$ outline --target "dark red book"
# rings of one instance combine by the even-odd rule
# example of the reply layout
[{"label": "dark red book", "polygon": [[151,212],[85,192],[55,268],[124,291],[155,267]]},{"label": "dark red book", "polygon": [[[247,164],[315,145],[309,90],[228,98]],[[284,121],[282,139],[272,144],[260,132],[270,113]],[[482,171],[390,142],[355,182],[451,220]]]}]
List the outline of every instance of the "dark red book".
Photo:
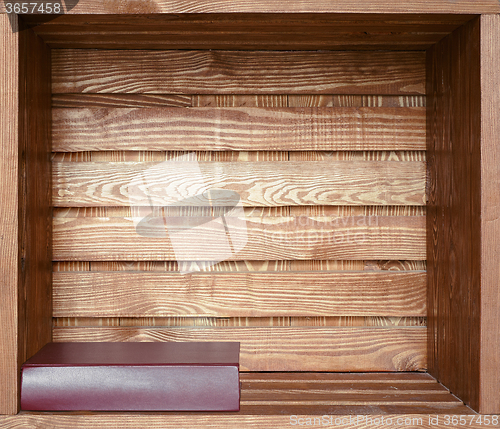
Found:
[{"label": "dark red book", "polygon": [[187,343],[169,342],[124,342],[120,343],[49,343],[22,366],[21,391],[21,406],[23,410],[43,411],[76,410],[109,411],[238,411],[240,398],[239,369],[239,343],[223,342],[191,342]]}]

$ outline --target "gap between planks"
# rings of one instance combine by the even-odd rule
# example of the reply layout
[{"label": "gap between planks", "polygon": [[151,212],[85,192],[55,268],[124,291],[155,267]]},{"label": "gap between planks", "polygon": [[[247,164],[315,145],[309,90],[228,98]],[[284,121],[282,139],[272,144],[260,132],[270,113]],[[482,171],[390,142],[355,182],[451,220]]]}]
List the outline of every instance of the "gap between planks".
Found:
[{"label": "gap between planks", "polygon": [[427,322],[425,317],[350,316],[327,316],[293,317],[288,316],[284,317],[207,317],[115,317],[53,317],[53,327],[158,327],[287,327],[361,327],[365,326],[380,327],[425,327]]},{"label": "gap between planks", "polygon": [[297,95],[240,95],[232,94],[214,95],[148,94],[121,94],[92,93],[70,94],[52,94],[52,108],[124,108],[147,107],[277,107],[384,107],[392,108],[399,107],[426,108],[426,95],[421,95],[343,95],[328,94],[316,95],[311,94]]}]

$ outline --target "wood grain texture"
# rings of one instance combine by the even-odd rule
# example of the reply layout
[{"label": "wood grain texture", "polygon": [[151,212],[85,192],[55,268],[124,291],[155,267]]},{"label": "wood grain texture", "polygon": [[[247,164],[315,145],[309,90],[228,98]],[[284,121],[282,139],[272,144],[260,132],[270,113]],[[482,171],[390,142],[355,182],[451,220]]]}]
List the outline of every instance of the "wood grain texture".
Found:
[{"label": "wood grain texture", "polygon": [[252,328],[248,327],[236,328],[151,328],[100,327],[96,328],[53,328],[54,341],[237,341],[241,342],[240,361],[240,370],[245,371],[409,371],[425,370],[426,365],[426,329],[418,327],[384,328],[318,328],[314,327]]},{"label": "wood grain texture", "polygon": [[[191,14],[220,14],[233,13],[250,14],[273,13],[285,14],[290,13],[315,13],[319,14],[332,13],[349,13],[362,15],[368,13],[395,14],[463,14],[500,13],[500,7],[496,0],[478,0],[472,3],[466,0],[456,0],[451,3],[446,0],[422,0],[412,1],[406,0],[395,3],[388,0],[370,0],[362,2],[354,2],[347,0],[340,0],[333,3],[327,0],[310,0],[300,1],[296,0],[283,3],[278,3],[268,0],[254,0],[242,2],[234,2],[230,0],[182,0],[174,2],[163,0],[152,0],[144,2],[136,0],[124,3],[115,1],[97,0],[80,0],[78,4],[67,13],[72,14]],[[0,13],[5,13],[5,6],[1,5]]]},{"label": "wood grain texture", "polygon": [[332,373],[308,372],[271,372],[267,373],[251,372],[244,372],[239,375],[242,382],[242,387],[251,388],[254,383],[265,383],[269,386],[275,388],[282,385],[291,385],[296,382],[298,386],[305,384],[315,384],[320,390],[323,385],[328,386],[334,384],[341,389],[347,386],[363,389],[372,383],[377,385],[381,388],[386,388],[395,385],[401,385],[401,389],[412,391],[417,383],[422,390],[441,391],[447,390],[431,376],[424,372],[397,372],[375,373],[371,372],[351,373],[344,373],[340,372]]},{"label": "wood grain texture", "polygon": [[[425,205],[425,163],[421,162],[333,161],[329,162],[198,162],[173,161],[165,163],[53,163],[53,203],[55,207],[110,206],[233,206],[235,202],[244,206],[347,205]],[[233,202],[234,197],[240,200]]]},{"label": "wood grain texture", "polygon": [[2,14],[0,25],[1,43],[0,60],[1,66],[0,95],[2,131],[0,135],[1,151],[0,201],[2,205],[2,221],[0,229],[1,248],[2,320],[0,371],[3,389],[0,398],[0,413],[16,413],[18,409],[18,384],[20,365],[51,340],[52,317],[51,298],[51,249],[50,218],[51,212],[50,183],[50,54],[46,45],[29,29],[14,34],[6,16]]},{"label": "wood grain texture", "polygon": [[22,204],[20,212],[20,240],[21,246],[20,287],[22,291],[26,322],[24,328],[24,350],[19,357],[22,362],[34,355],[38,350],[51,340],[52,316],[52,277],[52,245],[51,220],[52,214],[51,191],[51,164],[50,160],[51,148],[51,53],[47,45],[31,29],[24,29],[20,35],[20,77],[23,81],[20,87],[20,98],[22,105],[19,112],[20,126],[19,158],[20,162],[20,181]]},{"label": "wood grain texture", "polygon": [[195,25],[190,25],[185,29],[175,28],[127,30],[115,30],[107,25],[101,33],[94,27],[82,31],[66,28],[41,34],[44,39],[52,48],[59,49],[69,48],[88,49],[130,49],[225,50],[231,49],[244,50],[314,50],[359,51],[374,50],[421,51],[430,47],[449,33],[444,31],[420,31],[412,32],[405,29],[398,32],[387,29],[376,31],[367,26],[363,31],[332,31],[334,23],[322,31],[315,28],[301,31],[300,27],[307,28],[307,26],[298,26],[289,31],[282,29],[262,29],[229,28],[218,30],[212,27],[205,29],[201,26],[195,29]]},{"label": "wood grain texture", "polygon": [[195,317],[176,316],[176,317],[53,317],[53,327],[94,327],[98,326],[145,327],[271,327],[362,327],[370,326],[377,327],[426,327],[426,317],[420,317],[354,316],[323,316],[293,317],[289,316],[281,317]]},{"label": "wood grain texture", "polygon": [[363,94],[392,94],[413,95],[425,93],[425,55],[421,52],[337,52],[194,51],[96,50],[62,49],[53,51],[52,89],[54,93],[106,92],[125,93],[196,94],[308,94],[312,93]]},{"label": "wood grain texture", "polygon": [[[0,423],[7,429],[17,429],[21,427],[41,427],[48,426],[55,429],[67,429],[77,427],[84,429],[99,427],[134,429],[138,427],[146,427],[154,429],[204,429],[208,427],[216,427],[222,429],[244,428],[275,429],[290,428],[290,416],[294,416],[292,422],[307,424],[321,424],[322,415],[332,416],[332,426],[337,421],[342,425],[342,421],[354,429],[383,429],[389,419],[395,424],[399,423],[407,428],[417,429],[446,429],[450,426],[445,424],[445,415],[467,416],[469,422],[474,414],[470,408],[454,403],[443,405],[434,405],[430,403],[421,406],[408,406],[400,404],[391,406],[375,406],[368,405],[347,407],[351,414],[346,414],[346,406],[318,405],[248,405],[242,404],[240,412],[211,414],[201,413],[157,413],[153,414],[139,413],[85,413],[62,414],[52,413],[33,413],[23,412],[18,416],[0,417]],[[485,426],[475,421],[467,426],[472,429],[480,429]],[[439,424],[429,423],[428,415],[439,416]],[[361,416],[359,424],[353,416]]]},{"label": "wood grain texture", "polygon": [[192,103],[192,97],[188,95],[171,95],[149,94],[54,94],[52,97],[52,107],[57,110],[59,108],[113,108],[117,107],[124,108],[147,107],[191,107]]},{"label": "wood grain texture", "polygon": [[118,272],[96,273],[60,273],[54,273],[53,317],[127,317],[192,315],[197,316],[243,317],[290,316],[326,316],[339,315],[362,316],[378,315],[391,316],[426,316],[426,273],[416,272],[386,273],[378,272],[335,272],[215,274],[141,273]]},{"label": "wood grain texture", "polygon": [[19,281],[19,222],[18,217],[19,203],[18,187],[19,165],[18,161],[19,129],[18,117],[19,103],[19,78],[18,74],[19,54],[18,50],[19,38],[19,33],[12,33],[7,15],[0,15],[0,121],[1,125],[0,130],[0,200],[2,207],[2,215],[0,219],[0,297],[2,305],[0,315],[0,380],[2,387],[0,391],[0,414],[16,414],[18,410],[18,354],[20,353],[19,328],[24,328],[24,322],[20,326],[19,321],[23,315],[19,313],[18,307],[19,293],[18,287]]},{"label": "wood grain texture", "polygon": [[288,106],[291,107],[380,107],[386,107],[390,108],[399,107],[408,107],[417,108],[426,106],[426,97],[423,95],[394,96],[388,95],[334,95],[325,94],[321,95],[313,94],[308,95],[288,95]]},{"label": "wood grain texture", "polygon": [[481,256],[481,328],[480,339],[481,355],[479,409],[481,413],[500,414],[500,339],[498,333],[500,329],[500,260],[500,122],[499,114],[500,110],[500,15],[481,17],[480,25],[481,49],[481,156],[481,242],[480,246]]},{"label": "wood grain texture", "polygon": [[211,109],[201,108],[181,109],[177,108],[53,109],[53,151],[70,152],[89,150],[244,150],[403,150],[425,150],[425,108],[373,108],[369,107],[351,108],[219,108]]},{"label": "wood grain texture", "polygon": [[76,15],[65,15],[48,22],[38,15],[25,16],[25,21],[34,26],[35,30],[52,48],[149,49],[196,49],[317,50],[339,49],[343,50],[366,49],[389,50],[424,50],[473,17],[466,15],[428,15],[360,14],[241,14],[236,13],[216,14],[197,14],[161,14],[152,18],[146,15],[125,15],[81,17]]},{"label": "wood grain texture", "polygon": [[477,18],[460,28],[429,51],[428,62],[428,116],[429,192],[428,217],[428,241],[429,371],[474,409],[484,412],[499,412],[498,377],[498,362],[499,344],[497,333],[499,324],[498,267],[498,127],[498,37],[497,18],[484,20]]},{"label": "wood grain texture", "polygon": [[220,256],[225,260],[280,259],[389,259],[420,260],[425,259],[425,217],[390,217],[310,218],[304,217],[231,218],[225,217],[235,249],[242,249],[235,253],[228,249],[228,241],[221,218],[191,218],[166,218],[171,226],[169,232],[176,244],[175,250],[165,230],[154,227],[151,234],[159,236],[146,236],[138,234],[131,219],[121,218],[56,218],[53,223],[53,260],[65,261],[164,260],[208,261]]},{"label": "wood grain texture", "polygon": [[[8,428],[49,426],[56,429],[108,427],[115,428],[135,428],[139,427],[164,428],[202,428],[213,427],[231,429],[236,428],[287,428],[295,421],[293,417],[302,418],[305,426],[309,422],[321,424],[321,416],[329,416],[323,425],[336,426],[342,425],[362,429],[387,427],[387,419],[408,428],[442,429],[450,426],[444,424],[445,415],[466,415],[469,422],[475,413],[459,401],[434,379],[425,373],[353,373],[279,372],[267,373],[241,372],[242,391],[241,408],[238,413],[133,413],[91,413],[87,412],[61,413],[39,413],[21,412],[18,416],[0,417],[0,426]],[[350,395],[339,405],[316,405],[310,403],[316,399],[323,404],[325,395],[339,394]],[[269,396],[291,394],[299,396],[312,393],[312,401],[290,401],[281,398],[271,401]],[[388,405],[381,404],[386,393],[394,395],[394,391],[400,394]],[[356,401],[359,405],[353,405],[352,397],[360,393],[368,396],[362,401]],[[439,424],[430,424],[428,415],[439,416]],[[484,426],[473,423],[467,426],[477,429]],[[413,398],[414,405],[408,401],[409,396]],[[246,397],[249,395],[257,396],[256,399]]]}]

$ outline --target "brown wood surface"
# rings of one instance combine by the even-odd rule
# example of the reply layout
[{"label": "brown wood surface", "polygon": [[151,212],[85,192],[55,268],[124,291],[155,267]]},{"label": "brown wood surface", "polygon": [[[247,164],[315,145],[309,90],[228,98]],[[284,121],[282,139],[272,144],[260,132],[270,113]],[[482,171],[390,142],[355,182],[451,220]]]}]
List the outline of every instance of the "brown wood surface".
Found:
[{"label": "brown wood surface", "polygon": [[[500,302],[500,141],[500,15],[481,17],[481,89],[482,93],[481,102],[481,241],[480,247],[481,257],[481,303],[480,342],[481,364],[479,379],[479,390],[479,412],[500,414]],[[480,246],[476,243],[475,250]]]},{"label": "brown wood surface", "polygon": [[50,54],[46,45],[30,29],[14,33],[6,16],[2,15],[0,19],[1,48],[0,53],[1,75],[0,82],[1,130],[0,139],[1,153],[0,200],[2,207],[2,221],[0,229],[1,251],[1,289],[2,309],[0,345],[0,374],[2,387],[0,395],[0,413],[16,413],[18,409],[18,384],[20,364],[51,340],[52,317],[51,296],[51,275],[50,186]]},{"label": "brown wood surface", "polygon": [[403,95],[399,96],[383,95],[335,95],[323,94],[321,95],[313,94],[307,95],[288,95],[288,106],[291,107],[408,107],[417,108],[426,106],[426,99],[425,95]]},{"label": "brown wood surface", "polygon": [[425,54],[421,52],[336,52],[196,51],[100,50],[59,49],[52,52],[52,89],[54,93],[95,92],[181,94],[218,94],[222,93],[245,94],[304,94],[317,93],[360,94],[395,94],[408,95],[425,93]]},{"label": "brown wood surface", "polygon": [[24,29],[20,34],[20,77],[25,83],[21,84],[20,95],[21,105],[19,113],[20,125],[19,159],[21,168],[19,180],[22,205],[20,212],[20,242],[21,246],[20,287],[23,299],[21,304],[25,309],[25,325],[21,334],[24,338],[24,351],[18,356],[22,363],[32,356],[42,347],[51,340],[52,316],[52,247],[51,218],[52,214],[51,193],[51,165],[50,161],[51,145],[51,53],[47,45],[31,29]]},{"label": "brown wood surface", "polygon": [[498,185],[499,181],[498,158],[498,110],[499,98],[498,58],[499,22],[497,17],[474,19],[442,41],[428,53],[428,165],[429,175],[427,228],[428,234],[428,279],[429,371],[455,394],[476,410],[487,413],[500,412],[498,365],[499,346],[498,333],[499,322],[498,267]]},{"label": "brown wood surface", "polygon": [[246,108],[238,107],[209,109],[203,108],[180,109],[163,107],[159,108],[120,108],[54,109],[52,117],[53,125],[53,151],[68,152],[87,150],[246,150],[392,150],[425,150],[425,108],[384,107],[338,108],[321,107],[317,108]]},{"label": "brown wood surface", "polygon": [[18,240],[19,228],[18,218],[19,202],[18,187],[19,165],[18,161],[19,127],[18,119],[19,101],[18,95],[19,87],[19,59],[18,55],[19,33],[13,33],[6,15],[0,15],[0,172],[0,200],[2,208],[2,215],[0,219],[0,297],[2,305],[0,315],[0,383],[2,387],[0,391],[0,414],[15,414],[18,410],[18,362],[22,347],[18,338],[20,336],[19,329],[24,327],[24,322],[20,327],[18,321],[24,315],[19,313],[18,309],[19,289],[19,244]]},{"label": "brown wood surface", "polygon": [[[168,163],[53,163],[53,203],[55,207],[110,206],[233,206],[234,194],[240,200],[235,202],[247,206],[346,205],[425,205],[425,162],[336,161],[324,162],[198,162],[173,161]],[[218,197],[206,193],[209,189],[227,190]],[[143,191],[145,183],[148,191]]]},{"label": "brown wood surface", "polygon": [[[203,428],[212,427],[232,429],[236,427],[251,428],[289,428],[297,415],[306,426],[309,417],[312,426],[315,417],[317,425],[321,425],[321,416],[328,416],[323,426],[339,427],[346,426],[357,428],[386,428],[388,424],[411,428],[439,429],[451,426],[445,424],[447,415],[467,416],[467,426],[475,429],[484,428],[484,423],[469,422],[475,416],[472,410],[464,405],[431,377],[423,373],[313,373],[309,372],[253,373],[241,372],[240,376],[242,387],[241,411],[234,413],[158,413],[91,413],[87,412],[61,413],[45,413],[23,412],[16,416],[0,417],[0,426],[8,428],[49,426],[56,429],[108,427],[121,428],[151,427],[156,428]],[[314,400],[324,404],[325,396],[345,394],[345,401],[339,401],[341,405],[314,405]],[[282,397],[289,394],[300,398],[304,393],[311,396],[310,401],[290,401]],[[395,396],[394,401],[386,405],[382,404],[386,395]],[[429,422],[429,416],[439,416],[437,421]],[[355,394],[358,405],[352,405]],[[363,393],[366,398],[360,398],[359,393]],[[329,416],[333,418],[331,426]],[[413,397],[413,403],[408,401]]]},{"label": "brown wood surface", "polygon": [[426,327],[426,317],[416,317],[360,316],[312,316],[302,317],[298,316],[270,317],[203,317],[177,316],[174,317],[53,317],[53,327],[87,327],[108,326],[137,327],[141,326],[158,327],[283,327],[289,326],[294,327],[363,327],[367,326],[378,327]]},{"label": "brown wood surface", "polygon": [[[460,404],[438,405],[428,404],[417,406],[408,406],[399,404],[391,406],[342,406],[321,405],[317,406],[283,405],[242,405],[239,413],[120,413],[75,413],[71,414],[53,413],[35,413],[23,412],[18,416],[0,417],[0,423],[7,429],[23,427],[50,427],[56,429],[67,429],[77,427],[84,429],[92,429],[96,427],[120,428],[129,429],[140,427],[146,427],[154,429],[200,429],[210,427],[225,429],[241,428],[280,429],[290,428],[291,423],[307,425],[322,425],[322,415],[331,416],[333,426],[337,420],[340,425],[344,424],[355,429],[382,429],[387,427],[387,422],[410,429],[445,429],[451,427],[445,416],[467,416],[468,428],[475,429],[484,429],[484,423],[478,423],[477,418],[469,408]],[[429,421],[429,415],[438,416],[438,420]],[[324,424],[330,424],[330,416]],[[346,408],[351,414],[346,415]],[[358,414],[360,419],[358,424],[357,419]]]},{"label": "brown wood surface", "polygon": [[445,391],[448,394],[438,393],[413,394],[406,395],[399,392],[384,392],[376,391],[373,393],[359,393],[354,391],[344,392],[331,392],[318,390],[311,388],[303,390],[299,389],[264,389],[266,388],[247,391],[242,391],[242,400],[251,405],[255,405],[267,403],[279,403],[289,405],[342,405],[346,406],[371,404],[376,405],[383,405],[406,404],[417,405],[423,403],[441,404],[452,403],[456,404],[462,402]]},{"label": "brown wood surface", "polygon": [[240,370],[247,371],[410,371],[426,370],[426,328],[418,327],[392,327],[388,328],[374,327],[344,328],[296,327],[254,327],[194,328],[110,327],[62,327],[53,329],[54,341],[227,341],[237,341],[241,342],[240,361]]},{"label": "brown wood surface", "polygon": [[[221,218],[165,218],[171,226],[169,230],[179,246],[176,252],[163,226],[163,218],[158,218],[162,226],[154,226],[152,233],[159,236],[146,236],[138,234],[131,219],[121,218],[56,218],[53,222],[53,260],[66,261],[79,260],[83,261],[146,260],[178,260],[201,261],[213,260],[215,255],[223,255],[225,260],[282,259],[389,259],[420,260],[425,259],[425,217],[383,217],[310,218],[303,216],[298,217],[233,218],[225,217],[235,249],[242,249],[235,253],[226,253],[228,242]],[[192,243],[206,243],[193,248]]]},{"label": "brown wood surface", "polygon": [[52,48],[161,49],[264,49],[268,50],[329,49],[351,50],[355,49],[400,50],[425,50],[472,17],[468,15],[431,15],[357,14],[236,14],[197,14],[158,15],[154,18],[142,15],[96,15],[84,18],[77,15],[64,15],[48,22],[46,17],[38,15],[23,16],[29,25],[45,24],[36,26],[35,30]]},{"label": "brown wood surface", "polygon": [[332,272],[217,274],[140,273],[118,272],[94,273],[54,273],[53,317],[126,317],[191,315],[196,316],[244,317],[287,316],[323,316],[339,315],[362,316],[376,315],[395,316],[425,316],[426,274],[419,272],[386,273],[380,272]]},{"label": "brown wood surface", "polygon": [[[327,0],[295,0],[284,3],[277,3],[271,0],[248,0],[244,2],[236,2],[229,0],[182,0],[174,2],[163,0],[153,0],[145,2],[137,0],[124,3],[105,0],[80,0],[78,4],[67,13],[74,14],[161,14],[238,13],[250,14],[255,13],[354,13],[363,15],[367,13],[398,14],[426,14],[430,13],[463,14],[500,13],[500,7],[496,0],[477,0],[472,3],[466,0],[456,0],[451,3],[446,0],[420,0],[414,1],[404,0],[396,3],[388,0],[371,0],[360,2],[354,2],[350,0],[340,0],[333,3]],[[2,3],[0,13],[5,13],[5,7]]]},{"label": "brown wood surface", "polygon": [[201,95],[149,94],[108,94],[82,93],[80,94],[52,94],[52,107],[57,108],[122,108],[145,107],[267,107],[397,107],[425,107],[425,95],[327,95],[243,95]]},{"label": "brown wood surface", "polygon": [[[146,107],[192,107],[192,96],[188,95],[183,95],[143,94],[53,94],[52,99],[53,115],[60,108],[110,108],[119,107],[123,108]],[[53,125],[53,132],[55,131]]]},{"label": "brown wood surface", "polygon": [[[398,206],[386,205],[384,206],[299,206],[259,207],[242,207],[241,215],[251,218],[287,216],[328,217],[369,216],[426,216],[426,206]],[[54,207],[52,211],[55,218],[113,217],[129,217],[133,215],[132,208],[127,206],[111,207]],[[158,210],[157,215],[175,217],[198,217],[227,215],[226,207],[206,206],[165,206]]]},{"label": "brown wood surface", "polygon": [[281,385],[293,385],[294,382],[300,385],[307,384],[314,385],[321,390],[321,385],[329,385],[335,384],[340,390],[347,386],[361,388],[376,384],[380,387],[384,385],[386,387],[400,385],[402,389],[412,391],[416,384],[420,385],[422,390],[443,391],[448,391],[445,388],[426,372],[359,372],[355,373],[337,372],[242,372],[240,375],[240,381],[244,387],[250,386],[254,383],[265,383],[269,386],[274,388]]},{"label": "brown wood surface", "polygon": [[371,50],[422,51],[430,47],[448,34],[447,32],[393,32],[387,29],[377,32],[368,28],[364,31],[331,32],[327,30],[323,32],[307,32],[301,33],[296,30],[292,33],[278,33],[274,31],[248,32],[235,30],[229,31],[214,32],[210,30],[203,32],[175,30],[151,31],[145,29],[137,31],[117,31],[107,28],[106,32],[96,32],[89,29],[91,33],[64,31],[41,35],[52,48],[59,49],[75,48],[80,49],[136,49],[223,50],[231,49],[248,50],[302,50],[306,51],[318,49],[334,51],[354,50],[361,51]]}]

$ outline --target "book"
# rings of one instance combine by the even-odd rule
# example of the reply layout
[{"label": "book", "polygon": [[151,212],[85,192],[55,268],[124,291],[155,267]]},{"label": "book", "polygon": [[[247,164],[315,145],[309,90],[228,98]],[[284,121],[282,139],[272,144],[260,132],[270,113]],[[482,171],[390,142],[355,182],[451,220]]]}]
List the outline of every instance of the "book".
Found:
[{"label": "book", "polygon": [[73,410],[106,411],[238,411],[240,399],[239,364],[239,342],[154,342],[76,343],[49,343],[21,366],[21,409],[35,411],[69,411]]}]

